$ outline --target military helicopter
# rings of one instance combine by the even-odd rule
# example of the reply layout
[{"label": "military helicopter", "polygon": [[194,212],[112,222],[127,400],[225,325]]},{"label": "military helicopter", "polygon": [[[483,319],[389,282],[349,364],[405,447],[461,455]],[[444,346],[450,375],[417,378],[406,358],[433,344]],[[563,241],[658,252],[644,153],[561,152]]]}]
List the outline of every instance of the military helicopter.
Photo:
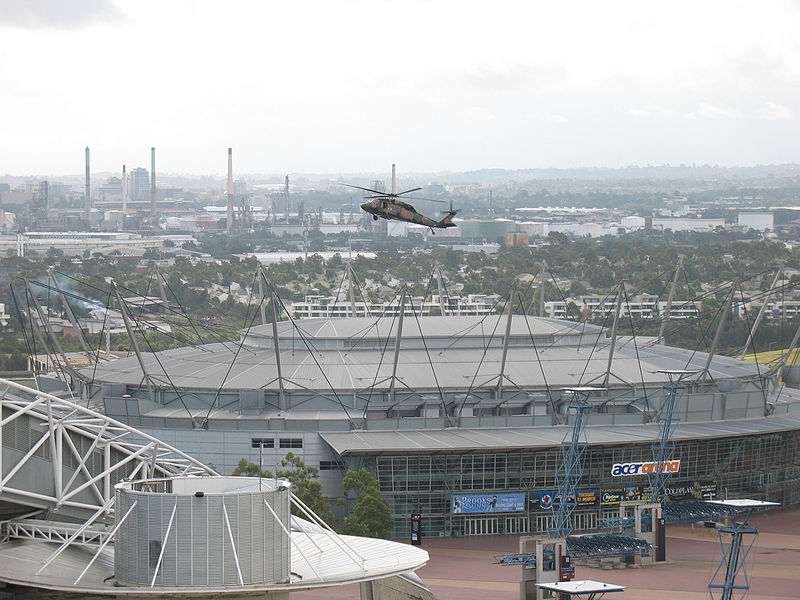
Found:
[{"label": "military helicopter", "polygon": [[342,185],[374,194],[366,197],[369,201],[360,206],[363,210],[371,214],[374,220],[381,218],[389,220],[396,220],[419,224],[430,228],[433,234],[435,228],[446,228],[458,226],[451,220],[459,211],[453,209],[451,201],[449,211],[444,212],[444,217],[438,221],[420,213],[410,204],[403,201],[402,197],[419,200],[437,202],[444,202],[440,200],[407,197],[404,195],[423,189],[418,187],[396,193],[396,184],[395,165],[392,164],[392,192],[388,193],[369,188],[346,184]]}]

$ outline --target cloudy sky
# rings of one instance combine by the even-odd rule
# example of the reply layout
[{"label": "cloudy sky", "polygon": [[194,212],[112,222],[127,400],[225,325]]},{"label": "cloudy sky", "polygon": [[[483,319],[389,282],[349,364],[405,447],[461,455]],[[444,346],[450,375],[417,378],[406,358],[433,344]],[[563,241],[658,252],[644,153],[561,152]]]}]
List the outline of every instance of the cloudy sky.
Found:
[{"label": "cloudy sky", "polygon": [[148,165],[150,145],[158,148],[160,170],[176,173],[224,173],[227,148],[233,146],[236,171],[267,173],[386,171],[393,161],[406,172],[503,168],[696,164],[746,165],[800,161],[800,2],[679,1],[581,2],[402,0],[241,1],[191,0],[0,0],[0,173],[56,175],[82,172],[84,146],[90,146],[95,171]]}]

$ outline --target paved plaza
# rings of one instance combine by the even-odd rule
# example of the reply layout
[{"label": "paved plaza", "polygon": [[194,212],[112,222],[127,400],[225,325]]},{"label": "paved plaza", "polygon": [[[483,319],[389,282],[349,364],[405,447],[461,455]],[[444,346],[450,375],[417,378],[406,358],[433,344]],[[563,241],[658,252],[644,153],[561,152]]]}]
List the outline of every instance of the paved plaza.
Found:
[{"label": "paved plaza", "polygon": [[[707,586],[722,557],[716,531],[689,525],[677,525],[668,527],[667,563],[640,569],[623,569],[605,570],[580,566],[576,568],[576,579],[591,579],[628,586],[626,592],[612,596],[621,600],[708,600],[709,595]],[[519,596],[519,567],[504,567],[492,564],[493,554],[518,552],[518,536],[496,536],[425,539],[423,546],[431,556],[430,562],[418,572],[438,600],[516,600]],[[761,531],[748,560],[751,590],[747,600],[797,600],[800,596],[800,507],[785,510],[774,510],[754,516],[751,522]],[[359,599],[359,588],[353,585],[334,590],[293,593],[292,600]]]}]

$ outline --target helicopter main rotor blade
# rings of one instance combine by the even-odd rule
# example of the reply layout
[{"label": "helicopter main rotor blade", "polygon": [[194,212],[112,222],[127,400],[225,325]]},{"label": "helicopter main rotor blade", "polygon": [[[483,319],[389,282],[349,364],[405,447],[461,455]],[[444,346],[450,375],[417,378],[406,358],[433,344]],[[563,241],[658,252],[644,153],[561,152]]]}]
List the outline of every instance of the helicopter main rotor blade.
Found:
[{"label": "helicopter main rotor blade", "polygon": [[381,195],[381,197],[387,196],[391,196],[391,194],[387,194],[378,190],[376,190],[359,186],[341,183],[340,185],[373,193]]},{"label": "helicopter main rotor blade", "polygon": [[393,194],[389,194],[387,195],[394,196],[400,196],[409,193],[421,190],[423,188],[419,187],[418,188],[414,188]]},{"label": "helicopter main rotor blade", "polygon": [[430,202],[442,203],[446,203],[446,201],[437,199],[426,198],[416,197],[404,197],[405,200],[423,201]]}]

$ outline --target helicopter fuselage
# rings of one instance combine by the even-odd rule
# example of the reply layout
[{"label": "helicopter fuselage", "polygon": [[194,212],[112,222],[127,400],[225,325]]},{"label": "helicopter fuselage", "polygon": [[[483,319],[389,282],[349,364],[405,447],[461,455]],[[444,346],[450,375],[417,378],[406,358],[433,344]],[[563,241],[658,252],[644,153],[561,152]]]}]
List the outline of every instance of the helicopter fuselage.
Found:
[{"label": "helicopter fuselage", "polygon": [[416,211],[413,206],[401,201],[389,201],[380,199],[376,199],[362,204],[361,208],[368,213],[372,214],[375,219],[380,218],[391,220],[396,220],[419,224],[431,228],[444,228],[457,226],[452,221],[452,216],[450,214],[441,221],[437,221]]}]

